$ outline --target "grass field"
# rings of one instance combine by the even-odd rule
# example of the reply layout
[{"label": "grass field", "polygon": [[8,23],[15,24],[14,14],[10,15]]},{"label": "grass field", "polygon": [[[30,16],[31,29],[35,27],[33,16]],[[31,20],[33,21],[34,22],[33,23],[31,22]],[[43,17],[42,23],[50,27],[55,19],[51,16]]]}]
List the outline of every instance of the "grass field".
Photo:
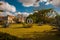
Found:
[{"label": "grass field", "polygon": [[[22,24],[11,24],[9,28],[3,28],[0,26],[0,32],[6,33],[18,37],[18,38],[34,38],[35,37],[39,38],[41,36],[42,38],[41,40],[45,37],[46,38],[48,37],[49,40],[49,37],[48,36],[50,36],[50,38],[53,37],[55,38],[55,36],[50,36],[50,35],[54,35],[55,33],[47,33],[50,32],[53,29],[54,26],[51,26],[47,24],[41,26],[38,26],[39,25],[33,24],[33,26],[31,28],[24,28]],[[51,39],[52,40],[53,38]],[[51,34],[49,35],[49,34]],[[45,36],[43,37],[43,36]],[[58,39],[60,39],[58,38]],[[47,37],[46,36],[47,36]],[[36,39],[37,40],[37,39]],[[39,40],[39,39],[38,40]]]}]

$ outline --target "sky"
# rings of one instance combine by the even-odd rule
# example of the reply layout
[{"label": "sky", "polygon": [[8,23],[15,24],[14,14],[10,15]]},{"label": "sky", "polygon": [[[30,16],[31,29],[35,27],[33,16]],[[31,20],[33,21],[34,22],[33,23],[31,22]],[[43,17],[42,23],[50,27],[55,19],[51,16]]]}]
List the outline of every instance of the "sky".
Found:
[{"label": "sky", "polygon": [[39,10],[49,8],[55,8],[53,9],[59,13],[60,11],[60,0],[0,0],[0,4],[1,2],[5,4],[2,6],[0,6],[0,9],[2,9],[6,11],[5,13],[8,13],[8,11],[10,15],[10,13],[14,14],[13,13],[19,14],[17,13],[28,14],[35,12],[33,11],[35,10]]}]

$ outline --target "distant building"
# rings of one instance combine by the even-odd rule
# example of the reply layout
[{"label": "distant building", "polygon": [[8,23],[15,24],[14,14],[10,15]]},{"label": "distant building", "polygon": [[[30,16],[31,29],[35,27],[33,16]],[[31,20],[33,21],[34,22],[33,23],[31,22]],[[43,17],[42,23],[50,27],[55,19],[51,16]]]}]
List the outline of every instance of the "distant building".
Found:
[{"label": "distant building", "polygon": [[0,21],[2,21],[6,18],[4,16],[0,16]]},{"label": "distant building", "polygon": [[14,19],[15,17],[16,16],[8,15],[6,16],[0,16],[0,23],[3,22],[3,23],[6,22],[11,23],[15,23]]},{"label": "distant building", "polygon": [[17,17],[19,22],[25,22],[26,16],[25,18],[22,14],[18,14]]},{"label": "distant building", "polygon": [[7,21],[10,23],[15,23],[14,19],[15,17],[16,16],[8,15],[7,16]]}]

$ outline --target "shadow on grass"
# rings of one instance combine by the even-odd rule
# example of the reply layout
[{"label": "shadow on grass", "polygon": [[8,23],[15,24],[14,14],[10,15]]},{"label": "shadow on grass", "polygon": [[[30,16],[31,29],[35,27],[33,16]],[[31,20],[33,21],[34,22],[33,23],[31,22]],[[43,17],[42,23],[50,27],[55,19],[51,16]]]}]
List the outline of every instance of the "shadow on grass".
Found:
[{"label": "shadow on grass", "polygon": [[0,32],[0,40],[30,40],[30,38],[19,38],[15,36],[13,36],[9,34]]},{"label": "shadow on grass", "polygon": [[34,32],[35,33],[29,34],[25,34],[24,33],[23,38],[19,38],[15,36],[13,36],[9,34],[0,32],[0,40],[60,40],[60,36],[54,35],[56,33],[52,33],[48,32],[50,33],[44,33],[46,32],[42,33]]}]

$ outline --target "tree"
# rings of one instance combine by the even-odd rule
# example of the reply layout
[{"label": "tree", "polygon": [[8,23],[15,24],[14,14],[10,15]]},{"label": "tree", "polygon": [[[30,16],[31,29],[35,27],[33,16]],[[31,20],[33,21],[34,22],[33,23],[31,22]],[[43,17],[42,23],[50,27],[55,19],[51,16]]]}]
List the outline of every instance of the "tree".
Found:
[{"label": "tree", "polygon": [[54,18],[56,18],[56,23],[60,28],[60,15],[58,15]]},{"label": "tree", "polygon": [[[36,23],[42,22],[46,23],[53,19],[54,18],[48,18],[52,15],[52,12],[55,10],[51,9],[44,9],[42,10],[38,10],[38,11],[33,13],[33,14],[28,16],[27,18],[32,18],[35,24]],[[48,16],[48,14],[49,14],[49,15]],[[50,20],[49,21],[49,19],[50,19]],[[50,13],[50,12],[51,12],[51,13]]]}]

